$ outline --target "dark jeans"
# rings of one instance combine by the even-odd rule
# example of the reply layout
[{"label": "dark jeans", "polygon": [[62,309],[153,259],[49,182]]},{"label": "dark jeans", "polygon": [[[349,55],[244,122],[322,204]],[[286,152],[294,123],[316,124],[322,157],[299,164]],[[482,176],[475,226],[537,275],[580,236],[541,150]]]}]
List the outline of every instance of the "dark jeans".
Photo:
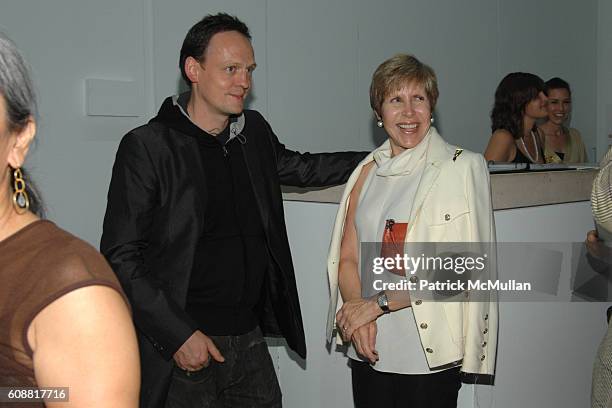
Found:
[{"label": "dark jeans", "polygon": [[260,329],[256,329],[247,334],[235,336],[210,336],[213,341],[226,360],[222,364],[212,360],[208,367],[196,372],[187,372],[175,366],[166,404],[166,408],[278,408],[282,407],[282,401],[280,389],[270,354]]},{"label": "dark jeans", "polygon": [[419,375],[410,375],[380,372],[375,370],[367,363],[350,360],[352,374],[353,396],[355,408],[374,408],[378,407],[391,408],[456,408],[458,392],[461,386],[459,368],[453,368],[436,373]]}]

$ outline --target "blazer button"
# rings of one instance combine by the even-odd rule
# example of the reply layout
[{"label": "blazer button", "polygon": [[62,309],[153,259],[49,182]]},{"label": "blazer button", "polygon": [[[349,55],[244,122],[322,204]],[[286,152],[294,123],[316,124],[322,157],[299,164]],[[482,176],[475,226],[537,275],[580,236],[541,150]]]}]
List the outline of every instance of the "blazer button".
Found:
[{"label": "blazer button", "polygon": [[429,353],[433,353],[434,352],[433,349],[430,348],[426,348],[426,352]]},{"label": "blazer button", "polygon": [[414,283],[418,282],[418,277],[414,275],[409,279],[410,281],[410,282]]},{"label": "blazer button", "polygon": [[415,304],[417,305],[421,305],[422,304],[422,300],[416,300]]},{"label": "blazer button", "polygon": [[488,328],[485,328],[483,332],[483,334],[487,334],[488,332]]},{"label": "blazer button", "polygon": [[484,317],[485,322],[487,319],[488,321],[488,315],[487,313]]},{"label": "blazer button", "polygon": [[485,359],[485,355],[482,355],[480,359],[482,361],[486,360]]},{"label": "blazer button", "polygon": [[429,326],[425,323],[421,323],[420,326],[421,329],[427,329],[428,327]]},{"label": "blazer button", "polygon": [[486,341],[482,343],[482,347],[486,347],[487,343]]},{"label": "blazer button", "polygon": [[450,214],[445,214],[444,217],[445,221],[449,221],[451,218]]}]

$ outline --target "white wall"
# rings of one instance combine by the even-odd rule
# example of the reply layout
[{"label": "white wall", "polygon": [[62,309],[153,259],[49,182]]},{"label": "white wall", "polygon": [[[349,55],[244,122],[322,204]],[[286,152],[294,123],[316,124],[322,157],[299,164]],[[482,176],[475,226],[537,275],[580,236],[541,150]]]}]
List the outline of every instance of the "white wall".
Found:
[{"label": "white wall", "polygon": [[[139,89],[144,87],[144,53],[143,4],[139,1],[108,0],[103,2],[64,0],[49,1],[22,0],[18,1],[1,1],[0,28],[14,40],[31,66],[39,99],[40,118],[36,145],[28,162],[34,177],[42,189],[49,211],[49,217],[65,228],[97,245],[106,203],[106,193],[118,140],[125,131],[142,123],[145,118],[131,117],[124,118],[90,117],[85,115],[84,100],[84,80],[89,77],[138,81]],[[142,106],[147,105],[143,95]]]}]

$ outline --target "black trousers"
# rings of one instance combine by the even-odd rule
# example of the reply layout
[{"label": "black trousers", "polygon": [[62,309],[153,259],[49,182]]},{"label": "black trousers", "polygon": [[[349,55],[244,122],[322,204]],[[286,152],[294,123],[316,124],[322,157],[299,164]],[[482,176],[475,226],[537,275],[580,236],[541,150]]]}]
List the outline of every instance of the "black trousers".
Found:
[{"label": "black trousers", "polygon": [[351,359],[353,395],[355,408],[456,408],[458,392],[461,386],[459,368],[453,368],[436,373],[419,375],[410,375],[380,372],[373,369],[368,363],[360,362]]},{"label": "black trousers", "polygon": [[175,366],[166,404],[166,408],[281,408],[282,404],[281,392],[270,355],[260,329],[256,328],[252,332],[237,336],[210,336],[213,341],[226,360],[222,363],[218,363],[212,360],[209,366],[196,372],[187,372]]}]

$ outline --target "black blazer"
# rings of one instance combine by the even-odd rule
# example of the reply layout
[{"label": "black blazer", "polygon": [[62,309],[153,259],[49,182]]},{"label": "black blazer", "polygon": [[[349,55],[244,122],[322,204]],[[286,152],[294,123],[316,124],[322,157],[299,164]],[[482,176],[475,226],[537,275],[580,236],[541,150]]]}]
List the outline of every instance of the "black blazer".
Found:
[{"label": "black blazer", "polygon": [[[142,377],[141,403],[145,407],[163,406],[170,380],[173,353],[197,330],[197,325],[184,311],[193,258],[204,220],[204,209],[208,198],[197,141],[187,128],[171,127],[154,119],[148,124],[135,129],[124,136],[119,146],[112,174],[101,242],[101,250],[117,275],[131,303],[141,351]],[[303,359],[306,355],[304,332],[292,262],[286,231],[280,184],[296,186],[323,186],[343,183],[366,153],[347,152],[343,153],[301,154],[287,149],[280,143],[263,117],[257,111],[245,111],[245,126],[241,133],[246,141],[242,147],[257,203],[259,207],[271,257],[260,307],[260,324],[265,336],[282,336]]]}]

